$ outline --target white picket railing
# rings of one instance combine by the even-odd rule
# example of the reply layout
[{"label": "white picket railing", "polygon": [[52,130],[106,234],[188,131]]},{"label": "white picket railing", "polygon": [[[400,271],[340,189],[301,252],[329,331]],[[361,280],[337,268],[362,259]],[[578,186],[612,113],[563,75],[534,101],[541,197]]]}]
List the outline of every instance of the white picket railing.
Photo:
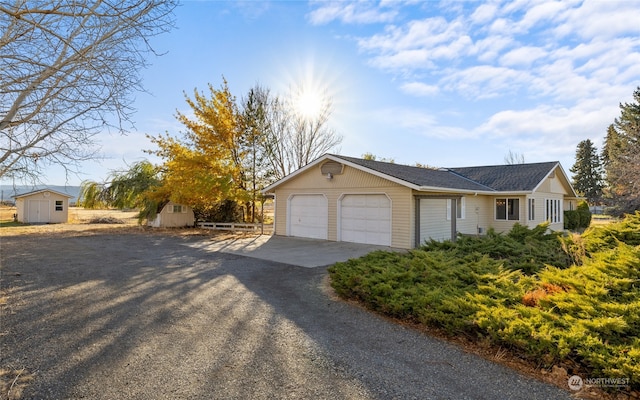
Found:
[{"label": "white picket railing", "polygon": [[229,231],[255,232],[258,233],[269,233],[273,232],[273,224],[265,225],[258,223],[253,224],[251,223],[232,223],[210,222],[200,222],[197,224],[200,228],[207,229]]}]

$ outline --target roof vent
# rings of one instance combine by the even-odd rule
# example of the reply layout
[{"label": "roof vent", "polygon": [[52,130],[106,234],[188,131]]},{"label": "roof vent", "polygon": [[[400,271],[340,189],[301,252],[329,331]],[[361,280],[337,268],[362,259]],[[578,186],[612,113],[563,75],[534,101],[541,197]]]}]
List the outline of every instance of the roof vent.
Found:
[{"label": "roof vent", "polygon": [[321,167],[320,167],[322,175],[329,176],[330,173],[332,175],[331,176],[343,174],[343,164],[340,163],[335,161],[329,160],[321,165]]}]

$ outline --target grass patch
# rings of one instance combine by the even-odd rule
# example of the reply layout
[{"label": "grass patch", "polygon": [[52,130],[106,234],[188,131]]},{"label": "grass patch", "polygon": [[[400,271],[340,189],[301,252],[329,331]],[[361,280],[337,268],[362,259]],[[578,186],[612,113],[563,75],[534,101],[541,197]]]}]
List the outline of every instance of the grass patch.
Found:
[{"label": "grass patch", "polygon": [[0,228],[3,227],[16,227],[28,225],[24,223],[11,220],[9,221],[0,221]]},{"label": "grass patch", "polygon": [[380,251],[330,267],[331,285],[340,296],[360,301],[371,309],[392,317],[441,329],[452,335],[462,335],[507,348],[547,368],[556,365],[576,366],[591,377],[628,378],[631,389],[640,390],[640,212],[618,222],[589,228],[581,235],[563,236],[546,232],[546,226],[529,229],[520,225],[504,236],[492,232],[484,238],[464,237],[457,242],[430,242],[421,248],[402,254]]}]

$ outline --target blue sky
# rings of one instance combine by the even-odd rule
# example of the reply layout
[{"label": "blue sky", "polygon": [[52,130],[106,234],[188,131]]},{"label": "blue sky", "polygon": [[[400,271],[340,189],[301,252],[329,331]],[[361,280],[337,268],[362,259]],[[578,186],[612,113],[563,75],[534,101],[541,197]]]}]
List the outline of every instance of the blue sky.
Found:
[{"label": "blue sky", "polygon": [[111,170],[125,168],[127,164],[149,157],[141,151],[152,147],[144,134],[177,133],[183,129],[174,117],[176,109],[188,112],[182,92],[205,91],[209,83],[219,88],[224,75],[233,94],[241,99],[256,82],[283,96],[292,85],[310,85],[321,88],[332,97],[334,109],[330,124],[344,138],[338,153],[358,157],[367,152],[405,164],[421,163],[441,167],[503,164],[509,151],[523,155],[526,162],[560,161],[567,172],[573,164],[577,144],[588,137],[600,147],[608,125],[619,115],[619,102],[629,102],[636,87],[640,85],[640,3],[636,1],[523,1],[506,2],[434,1],[327,2],[276,1],[266,2],[185,1],[176,11],[177,30],[153,39],[154,48],[165,55],[150,60],[153,65],[142,72],[143,83],[150,93],[136,93],[135,129],[125,137],[106,133],[99,137],[106,160],[85,163],[82,176],[67,178],[53,167],[44,181],[48,183],[78,185],[83,179],[104,180]]}]

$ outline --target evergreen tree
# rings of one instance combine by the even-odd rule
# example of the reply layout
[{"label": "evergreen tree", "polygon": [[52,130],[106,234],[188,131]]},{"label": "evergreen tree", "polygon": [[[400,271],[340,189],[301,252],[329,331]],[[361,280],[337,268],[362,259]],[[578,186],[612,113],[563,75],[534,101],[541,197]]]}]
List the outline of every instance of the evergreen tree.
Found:
[{"label": "evergreen tree", "polygon": [[608,196],[616,214],[632,213],[640,208],[640,86],[633,93],[634,102],[620,104],[621,114],[608,129],[603,152],[603,161],[606,173],[606,180],[608,184]]},{"label": "evergreen tree", "polygon": [[576,162],[570,170],[574,175],[573,180],[574,187],[582,196],[586,197],[588,203],[593,204],[599,202],[602,196],[603,182],[601,161],[596,148],[590,138],[580,142],[577,147],[576,154]]}]

